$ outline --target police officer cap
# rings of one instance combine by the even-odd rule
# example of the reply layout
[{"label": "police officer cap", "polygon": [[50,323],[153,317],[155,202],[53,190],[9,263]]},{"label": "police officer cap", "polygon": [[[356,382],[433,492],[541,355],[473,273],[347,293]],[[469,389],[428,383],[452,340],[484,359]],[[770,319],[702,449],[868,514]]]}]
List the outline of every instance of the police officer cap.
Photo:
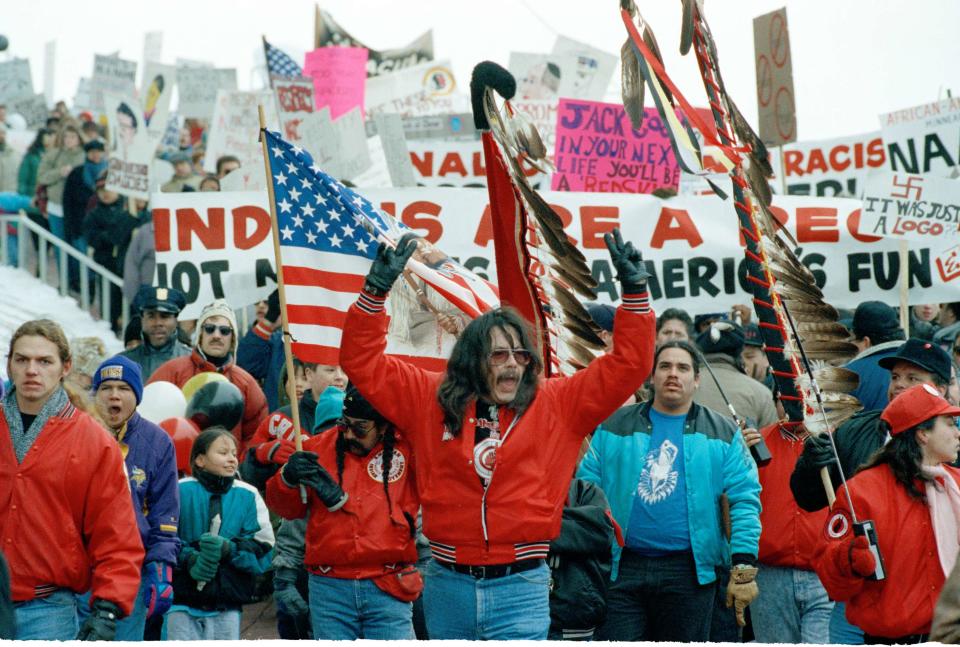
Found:
[{"label": "police officer cap", "polygon": [[165,288],[149,286],[142,286],[137,293],[134,301],[137,311],[141,312],[149,310],[179,314],[186,305],[186,297],[182,291],[172,288]]}]

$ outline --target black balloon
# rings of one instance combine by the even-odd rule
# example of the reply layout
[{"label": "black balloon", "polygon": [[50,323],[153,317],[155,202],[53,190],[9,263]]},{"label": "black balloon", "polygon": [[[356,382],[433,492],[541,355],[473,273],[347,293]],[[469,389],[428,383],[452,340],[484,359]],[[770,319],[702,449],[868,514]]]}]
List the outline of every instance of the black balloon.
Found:
[{"label": "black balloon", "polygon": [[242,419],[244,407],[244,398],[239,388],[232,383],[218,381],[207,383],[196,391],[188,404],[185,417],[191,420],[202,430],[219,425],[229,430],[236,426]]}]

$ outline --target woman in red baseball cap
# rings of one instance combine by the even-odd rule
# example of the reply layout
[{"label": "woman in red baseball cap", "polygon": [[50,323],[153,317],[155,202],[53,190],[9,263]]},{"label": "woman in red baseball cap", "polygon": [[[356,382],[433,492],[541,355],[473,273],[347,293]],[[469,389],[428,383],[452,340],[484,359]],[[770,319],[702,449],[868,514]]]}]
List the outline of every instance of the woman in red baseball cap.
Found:
[{"label": "woman in red baseball cap", "polygon": [[[960,410],[942,398],[935,388],[922,383],[901,393],[889,403],[881,415],[889,430],[889,440],[856,476],[840,490],[817,553],[815,568],[831,599],[847,602],[847,618],[866,633],[866,643],[911,643],[927,641],[935,605],[947,575],[951,572],[960,550],[960,471],[948,465],[957,459],[960,448],[960,431],[956,425]],[[880,557],[878,561],[865,536],[855,532],[855,521],[873,521]],[[876,579],[880,571],[886,576]]]}]

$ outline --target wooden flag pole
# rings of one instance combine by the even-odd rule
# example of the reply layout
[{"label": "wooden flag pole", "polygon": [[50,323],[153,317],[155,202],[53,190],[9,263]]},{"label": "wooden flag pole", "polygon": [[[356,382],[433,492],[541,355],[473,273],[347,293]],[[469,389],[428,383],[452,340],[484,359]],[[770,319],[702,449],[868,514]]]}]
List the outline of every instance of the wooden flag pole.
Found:
[{"label": "wooden flag pole", "polygon": [[907,338],[910,338],[909,329],[909,323],[910,319],[909,310],[909,254],[908,241],[902,238],[899,242],[900,280],[900,288],[899,292],[900,300],[900,318],[901,326]]},{"label": "wooden flag pole", "polygon": [[[299,403],[296,398],[295,381],[295,374],[289,329],[280,247],[279,231],[275,203],[275,198],[267,143],[265,135],[266,123],[263,105],[258,105],[258,111],[260,130],[260,140],[262,145],[269,205],[271,217],[271,228],[274,253],[281,318],[281,326],[287,378],[286,385],[286,392],[291,405],[291,413],[293,421],[295,444],[296,451],[302,450],[302,437],[300,424]],[[306,491],[302,483],[300,487],[302,501],[306,504]]]}]

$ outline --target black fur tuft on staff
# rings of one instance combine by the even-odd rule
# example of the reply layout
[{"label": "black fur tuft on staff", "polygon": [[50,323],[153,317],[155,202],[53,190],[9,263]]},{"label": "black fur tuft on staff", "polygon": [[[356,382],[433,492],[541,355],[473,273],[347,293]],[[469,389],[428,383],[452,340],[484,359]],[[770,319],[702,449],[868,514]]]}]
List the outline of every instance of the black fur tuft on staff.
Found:
[{"label": "black fur tuft on staff", "polygon": [[475,66],[472,75],[470,86],[472,106],[475,127],[479,130],[486,130],[490,127],[483,108],[483,98],[485,89],[489,87],[495,90],[506,100],[512,99],[516,92],[516,81],[512,74],[501,66],[491,61],[483,61]]}]

